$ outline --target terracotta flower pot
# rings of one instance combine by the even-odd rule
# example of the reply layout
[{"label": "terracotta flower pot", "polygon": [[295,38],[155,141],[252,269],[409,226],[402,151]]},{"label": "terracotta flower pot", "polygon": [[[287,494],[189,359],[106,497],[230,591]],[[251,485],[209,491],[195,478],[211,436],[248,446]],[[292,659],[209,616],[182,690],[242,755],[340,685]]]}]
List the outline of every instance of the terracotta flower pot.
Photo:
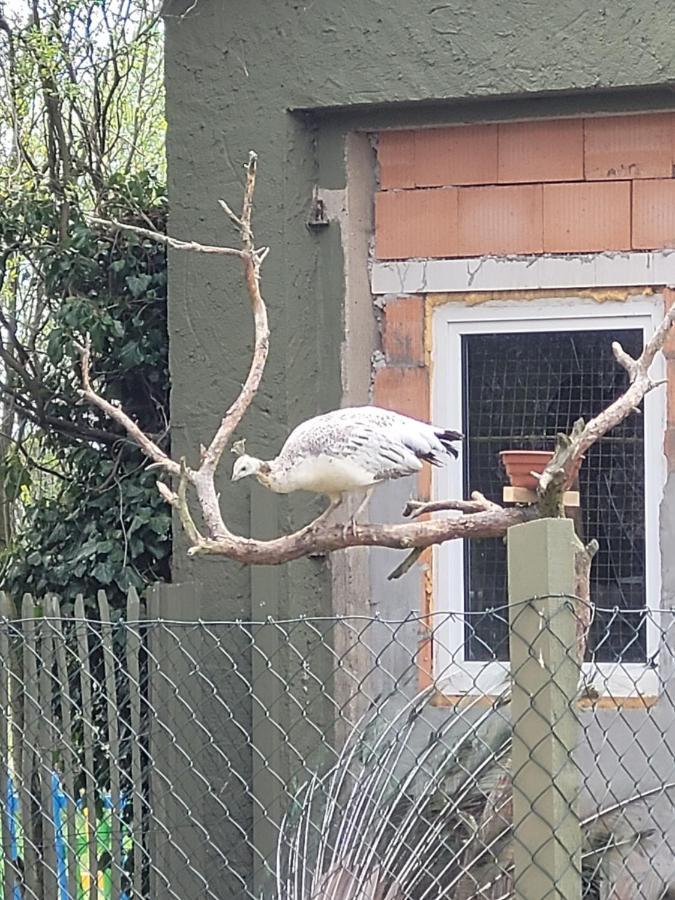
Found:
[{"label": "terracotta flower pot", "polygon": [[500,452],[500,457],[510,482],[511,486],[526,488],[533,491],[537,489],[537,481],[530,473],[534,471],[541,474],[553,455],[553,451],[510,450]]}]

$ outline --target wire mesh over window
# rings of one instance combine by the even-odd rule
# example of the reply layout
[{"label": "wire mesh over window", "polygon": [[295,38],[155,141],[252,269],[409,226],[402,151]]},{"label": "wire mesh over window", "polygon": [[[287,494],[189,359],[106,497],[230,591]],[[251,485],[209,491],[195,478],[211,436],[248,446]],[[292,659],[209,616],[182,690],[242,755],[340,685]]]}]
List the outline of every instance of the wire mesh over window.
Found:
[{"label": "wire mesh over window", "polygon": [[[506,479],[499,457],[501,449],[547,450],[553,447],[557,432],[568,432],[577,418],[590,419],[613,401],[627,386],[627,375],[612,356],[611,343],[616,340],[634,357],[640,354],[643,342],[642,330],[634,329],[464,335],[462,341],[464,384],[464,429],[466,436],[464,491],[478,490],[499,502]],[[581,507],[576,516],[576,530],[583,540],[595,539],[600,543],[591,574],[591,596],[597,607],[619,610],[617,615],[596,614],[589,642],[589,653],[596,662],[638,662],[646,658],[646,639],[643,616],[645,604],[645,514],[644,431],[642,415],[631,415],[587,452],[580,474]],[[507,585],[506,550],[502,540],[465,542],[465,609],[470,613],[466,631],[467,660],[508,659],[508,629],[504,615],[490,611],[504,606]]]}]

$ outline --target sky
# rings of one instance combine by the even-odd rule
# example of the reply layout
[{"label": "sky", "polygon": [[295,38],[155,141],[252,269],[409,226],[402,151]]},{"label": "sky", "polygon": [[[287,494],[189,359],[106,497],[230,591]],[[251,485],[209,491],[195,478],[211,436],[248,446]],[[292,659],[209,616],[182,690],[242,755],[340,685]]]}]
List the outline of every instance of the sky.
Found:
[{"label": "sky", "polygon": [[28,0],[0,0],[0,8],[9,21],[22,18],[29,13],[30,9]]}]

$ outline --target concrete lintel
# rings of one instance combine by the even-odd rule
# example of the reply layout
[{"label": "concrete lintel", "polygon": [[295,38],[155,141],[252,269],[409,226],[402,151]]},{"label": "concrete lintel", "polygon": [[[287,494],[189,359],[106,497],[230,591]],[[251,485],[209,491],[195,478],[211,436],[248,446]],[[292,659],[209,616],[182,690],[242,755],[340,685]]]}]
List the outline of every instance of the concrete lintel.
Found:
[{"label": "concrete lintel", "polygon": [[571,256],[525,256],[411,260],[373,263],[371,275],[371,286],[374,294],[395,294],[571,288],[622,287],[672,284],[675,280],[675,250],[662,251],[584,254]]}]

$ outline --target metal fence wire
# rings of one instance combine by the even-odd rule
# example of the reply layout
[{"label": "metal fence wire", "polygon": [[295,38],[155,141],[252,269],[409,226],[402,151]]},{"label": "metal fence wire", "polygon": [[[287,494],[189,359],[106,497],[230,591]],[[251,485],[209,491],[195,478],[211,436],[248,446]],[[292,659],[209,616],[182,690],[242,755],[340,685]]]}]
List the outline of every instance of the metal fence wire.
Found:
[{"label": "metal fence wire", "polygon": [[[578,603],[568,596],[538,597],[500,611],[511,630],[512,665],[486,690],[481,666],[442,652],[451,620],[461,615],[466,629],[473,626],[465,613],[441,612],[394,621],[368,616],[252,621],[190,621],[166,616],[160,590],[145,606],[132,591],[124,614],[111,614],[104,595],[65,614],[53,599],[25,598],[18,614],[4,597],[0,627],[0,766],[0,804],[3,895],[6,900],[124,898],[327,900],[408,900],[569,897],[658,900],[675,884],[675,685],[670,680],[675,634],[672,611],[643,613],[632,623],[637,631],[647,623],[658,632],[658,659],[650,666],[577,664]],[[453,675],[459,670],[474,679],[474,689],[453,695]],[[617,698],[614,686],[631,682],[633,690]],[[193,610],[186,592],[174,609]],[[620,613],[605,609],[603,622]]]}]

